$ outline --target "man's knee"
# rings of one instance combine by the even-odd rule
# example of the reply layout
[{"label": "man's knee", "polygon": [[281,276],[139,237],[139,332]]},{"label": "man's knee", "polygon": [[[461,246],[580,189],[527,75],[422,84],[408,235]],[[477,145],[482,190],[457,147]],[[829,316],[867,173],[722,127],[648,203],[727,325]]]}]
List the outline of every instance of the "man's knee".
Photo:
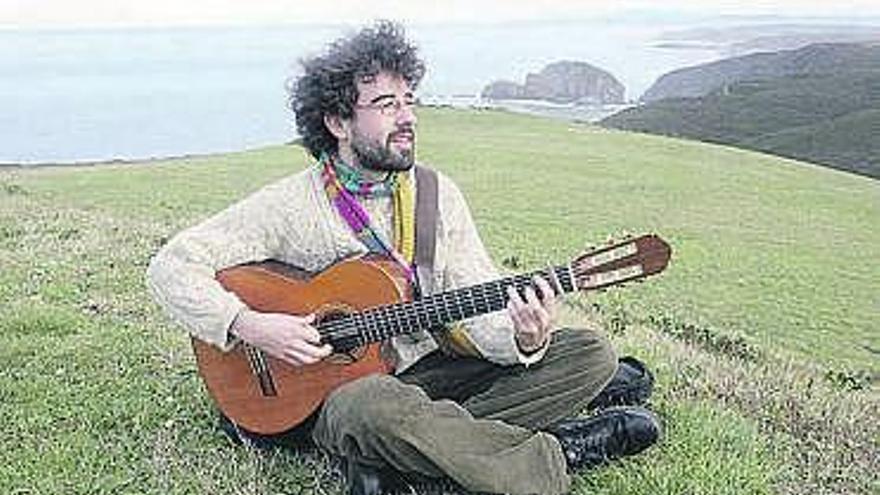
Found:
[{"label": "man's knee", "polygon": [[402,385],[395,377],[381,374],[372,374],[357,379],[344,384],[335,389],[327,398],[325,405],[347,411],[367,411],[376,403],[382,402],[394,396],[397,389]]},{"label": "man's knee", "polygon": [[574,373],[582,376],[593,385],[596,381],[605,382],[611,379],[617,369],[618,363],[618,357],[611,343],[603,333],[594,330],[582,328],[562,328],[554,333],[554,337],[547,357],[559,362],[563,365],[571,368]]},{"label": "man's knee", "polygon": [[421,390],[412,385],[405,384],[393,376],[377,374],[360,378],[339,387],[325,401],[325,414],[344,419],[346,427],[364,431],[372,431],[383,430],[392,423],[398,422],[405,412],[400,409],[408,407],[413,401],[418,402],[428,399]]}]

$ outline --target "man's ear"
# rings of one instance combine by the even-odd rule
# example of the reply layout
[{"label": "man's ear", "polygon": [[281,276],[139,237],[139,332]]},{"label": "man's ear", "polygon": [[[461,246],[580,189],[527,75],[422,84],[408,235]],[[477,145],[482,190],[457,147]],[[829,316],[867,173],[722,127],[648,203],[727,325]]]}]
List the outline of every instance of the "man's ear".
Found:
[{"label": "man's ear", "polygon": [[324,122],[325,126],[331,134],[339,140],[345,140],[347,136],[346,124],[339,115],[324,114]]}]

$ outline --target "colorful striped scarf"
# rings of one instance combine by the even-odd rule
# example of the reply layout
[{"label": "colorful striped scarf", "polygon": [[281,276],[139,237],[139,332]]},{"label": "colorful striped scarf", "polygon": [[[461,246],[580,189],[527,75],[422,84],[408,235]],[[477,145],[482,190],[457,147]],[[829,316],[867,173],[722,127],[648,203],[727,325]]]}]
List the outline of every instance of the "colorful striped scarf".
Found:
[{"label": "colorful striped scarf", "polygon": [[[415,246],[414,194],[408,173],[391,173],[385,181],[365,182],[360,171],[325,153],[320,160],[323,166],[322,176],[326,193],[336,209],[352,230],[356,236],[370,251],[386,255],[395,260],[404,270],[411,283],[417,283],[413,266]],[[393,228],[394,242],[393,246],[373,227],[370,216],[357,199],[358,197],[369,198],[391,195],[393,203]]]}]

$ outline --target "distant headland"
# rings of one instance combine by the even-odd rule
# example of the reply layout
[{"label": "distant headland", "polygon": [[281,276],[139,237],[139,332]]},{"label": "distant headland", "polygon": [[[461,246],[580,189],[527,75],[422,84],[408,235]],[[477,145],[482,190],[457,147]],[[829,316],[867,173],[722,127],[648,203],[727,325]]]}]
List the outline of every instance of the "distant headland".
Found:
[{"label": "distant headland", "polygon": [[483,88],[481,97],[491,100],[544,100],[557,103],[594,104],[620,104],[625,102],[625,87],[609,72],[582,61],[559,61],[545,66],[540,72],[527,74],[524,84],[505,80],[494,81]]}]

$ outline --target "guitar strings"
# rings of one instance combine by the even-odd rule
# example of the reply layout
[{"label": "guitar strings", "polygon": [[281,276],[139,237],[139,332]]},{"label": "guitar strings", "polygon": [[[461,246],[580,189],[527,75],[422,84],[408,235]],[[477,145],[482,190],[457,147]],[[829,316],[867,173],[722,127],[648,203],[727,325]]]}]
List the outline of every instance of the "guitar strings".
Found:
[{"label": "guitar strings", "polygon": [[[415,301],[398,303],[368,310],[328,322],[320,327],[323,335],[332,340],[339,340],[357,338],[359,344],[363,344],[400,333],[404,328],[411,327],[421,328],[435,326],[445,322],[459,320],[469,316],[467,312],[468,306],[477,314],[489,311],[479,311],[485,307],[500,309],[506,304],[507,299],[506,288],[512,285],[519,289],[531,284],[534,275],[545,274],[547,269],[531,273],[518,275],[469,287],[435,295]],[[574,289],[568,266],[548,267],[561,280],[565,280],[570,287],[563,287],[566,291]],[[409,309],[402,308],[410,305]],[[469,301],[468,305],[462,304]]]},{"label": "guitar strings", "polygon": [[[357,337],[362,341],[380,340],[384,337],[406,332],[397,331],[409,327],[429,327],[437,325],[445,321],[452,321],[468,317],[467,307],[463,305],[455,305],[456,301],[449,298],[435,300],[431,305],[415,305],[411,309],[398,312],[392,307],[386,307],[366,313],[352,315],[340,324],[336,324],[324,334],[331,339],[341,339]],[[480,296],[474,295],[469,306],[503,304],[503,300],[496,296]],[[420,309],[431,313],[420,317]]]},{"label": "guitar strings", "polygon": [[[517,283],[516,279],[504,279],[460,290],[440,294],[416,301],[398,303],[368,310],[361,313],[356,313],[341,320],[336,320],[322,330],[329,330],[324,334],[331,338],[346,338],[359,335],[364,325],[369,333],[373,334],[377,331],[384,333],[379,327],[390,327],[401,322],[404,318],[394,316],[399,315],[402,310],[394,307],[399,306],[410,305],[418,320],[417,310],[438,312],[442,310],[447,314],[452,314],[453,310],[460,313],[464,307],[460,304],[464,292],[473,292],[472,300],[482,296],[481,302],[485,303],[488,297],[485,293],[487,289],[498,289],[494,286],[499,282]],[[411,319],[403,309],[403,315],[408,323]],[[374,329],[369,328],[375,325]]]},{"label": "guitar strings", "polygon": [[[400,306],[411,305],[410,311],[395,311],[394,305],[378,308],[377,313],[369,312],[355,316],[358,321],[354,324],[374,325],[378,328],[372,329],[371,334],[380,336],[384,333],[396,333],[393,328],[389,331],[383,331],[380,327],[394,327],[398,328],[410,326],[430,327],[444,322],[458,320],[481,313],[488,312],[487,307],[501,309],[506,303],[506,288],[512,285],[519,289],[530,284],[533,276],[540,272],[535,272],[484,283],[476,286],[464,288],[416,301],[399,303]],[[554,271],[563,271],[565,267],[555,267]],[[468,307],[472,308],[474,314],[469,314]],[[420,314],[427,313],[425,318],[420,318]],[[422,323],[423,319],[427,319],[427,323]],[[462,304],[470,301],[469,305]]]},{"label": "guitar strings", "polygon": [[[423,328],[430,328],[442,324],[502,309],[507,301],[506,289],[512,285],[518,290],[530,284],[533,276],[549,274],[553,276],[556,283],[551,288],[562,289],[562,293],[574,291],[577,285],[576,280],[583,276],[585,271],[595,270],[598,266],[588,266],[588,259],[582,258],[567,266],[551,266],[544,270],[509,277],[433,295],[414,301],[403,301],[346,315],[341,318],[319,324],[319,331],[330,340],[356,339],[359,346]],[[647,250],[643,248],[638,251],[648,251],[650,255],[663,250],[651,245]],[[469,314],[465,302],[469,302],[474,314]],[[645,258],[645,252],[637,257],[633,254],[627,257]],[[626,258],[612,261],[623,262]]]},{"label": "guitar strings", "polygon": [[[501,309],[506,303],[506,287],[513,285],[520,289],[529,284],[535,275],[544,274],[544,269],[531,273],[518,275],[469,287],[435,295],[420,300],[393,304],[350,315],[321,327],[326,337],[333,339],[357,338],[363,344],[399,334],[404,327],[424,328],[470,317],[465,311],[462,299],[470,301],[476,315],[490,311],[480,311],[475,305],[481,304],[485,307]],[[563,266],[549,267],[556,275],[567,282],[570,287],[562,287],[567,291],[575,290],[574,274],[597,267],[583,266],[588,263],[584,260],[567,267]],[[427,323],[423,325],[419,317],[420,313],[427,313]],[[409,313],[401,307],[406,305],[410,306]],[[459,313],[457,317],[452,317],[453,311]]]},{"label": "guitar strings", "polygon": [[[476,303],[501,308],[506,302],[506,293],[497,294],[513,284],[519,289],[531,281],[533,276],[552,270],[558,280],[566,280],[573,289],[575,283],[571,279],[570,268],[565,266],[556,266],[543,270],[513,276],[439,294],[415,301],[399,303],[372,309],[346,316],[340,319],[328,322],[320,327],[322,334],[332,340],[338,340],[356,337],[364,337],[360,341],[380,340],[384,337],[396,335],[393,327],[400,328],[402,323],[409,327],[414,316],[416,326],[420,326],[419,312],[429,312],[427,327],[449,321],[459,320],[467,317],[461,304],[467,291],[472,293],[468,299]],[[412,305],[412,315],[395,316],[394,310],[394,306]],[[452,317],[453,311],[459,313],[456,317]],[[441,311],[448,316],[442,316]],[[386,315],[381,313],[394,313]]]}]

